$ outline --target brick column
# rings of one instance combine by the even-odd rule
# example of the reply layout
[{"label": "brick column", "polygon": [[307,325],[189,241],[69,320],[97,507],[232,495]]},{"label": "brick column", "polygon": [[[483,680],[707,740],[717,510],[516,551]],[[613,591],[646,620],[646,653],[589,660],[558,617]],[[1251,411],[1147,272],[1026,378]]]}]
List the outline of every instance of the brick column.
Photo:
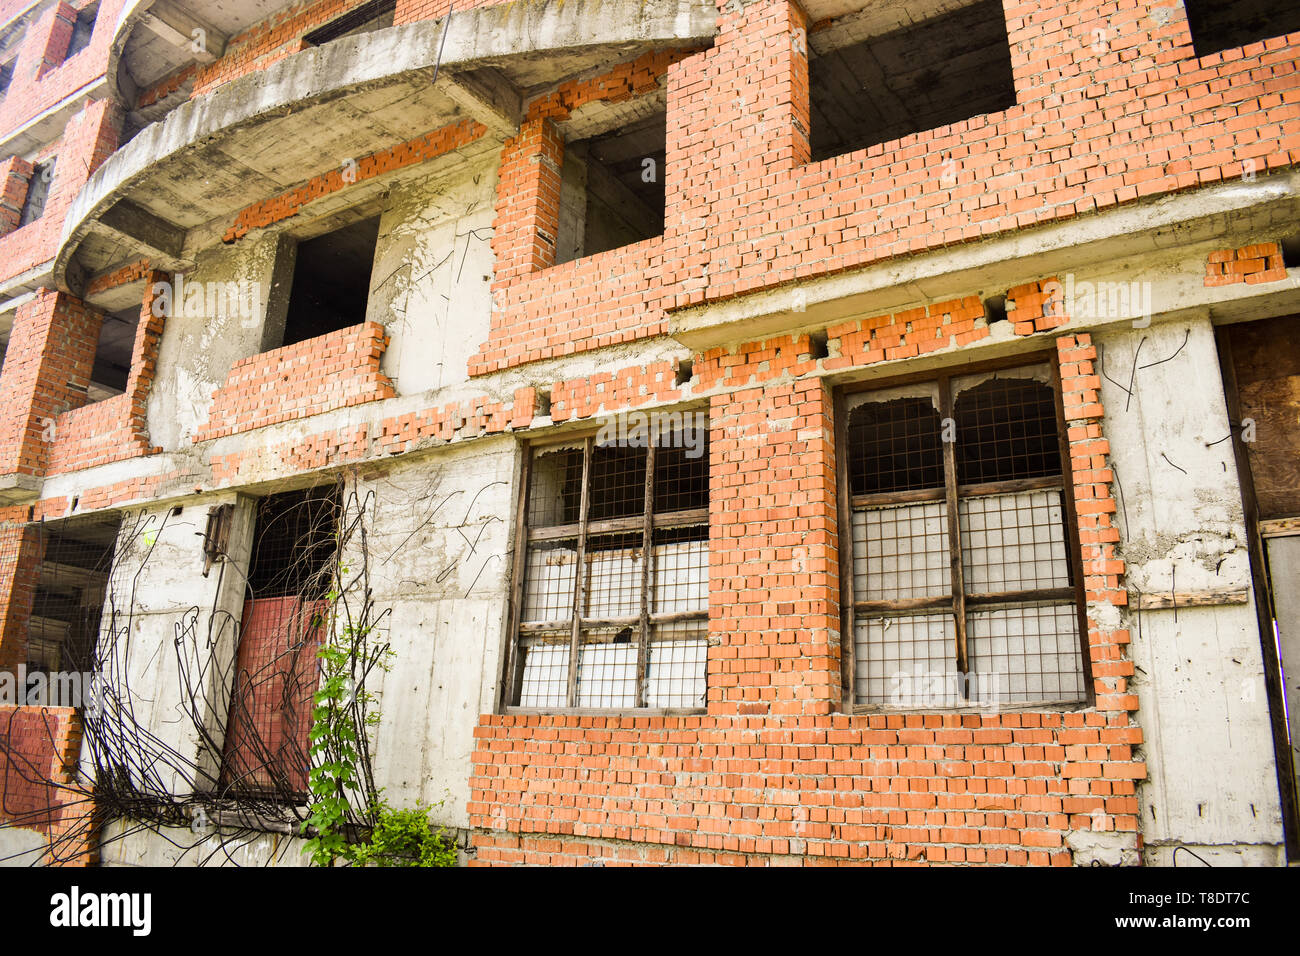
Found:
[{"label": "brick column", "polygon": [[12,156],[0,163],[0,235],[4,235],[18,228],[30,181],[34,168],[32,164],[16,156]]},{"label": "brick column", "polygon": [[708,704],[710,714],[773,715],[828,714],[840,704],[840,654],[836,490],[831,393],[820,378],[738,391],[713,398],[711,414],[709,619],[711,637],[721,643],[709,649]]},{"label": "brick column", "polygon": [[548,118],[534,118],[523,123],[518,134],[504,143],[498,175],[496,219],[491,244],[496,260],[494,289],[515,278],[554,265],[560,202],[561,169],[564,151],[563,138]]},{"label": "brick column", "polygon": [[1127,607],[1127,591],[1124,584],[1125,563],[1115,550],[1120,536],[1113,519],[1118,506],[1110,488],[1114,476],[1108,465],[1109,445],[1102,432],[1103,407],[1099,397],[1100,380],[1095,369],[1096,349],[1087,333],[1058,337],[1057,342],[1063,401],[1071,457],[1070,466],[1078,524],[1084,582],[1088,606],[1089,643],[1097,710],[1126,713],[1137,709],[1138,699],[1127,685],[1134,667],[1127,657],[1128,629],[1111,627],[1098,620],[1093,611],[1099,605],[1109,604],[1118,610]]},{"label": "brick column", "polygon": [[730,274],[738,283],[731,293],[758,286],[760,276],[769,279],[767,263],[742,261],[745,249],[720,251],[733,243],[732,231],[716,224],[748,224],[751,214],[764,220],[768,191],[757,186],[810,161],[806,18],[800,7],[788,0],[761,0],[745,4],[738,14],[730,2],[719,0],[718,33],[714,48],[670,66],[667,76],[666,207],[664,285],[681,284],[677,307],[704,302],[710,283]]},{"label": "brick column", "polygon": [[78,11],[65,2],[59,2],[33,26],[33,35],[44,40],[38,40],[39,63],[36,68],[36,76],[38,80],[48,72],[64,63],[71,42]]},{"label": "brick column", "polygon": [[172,281],[171,274],[159,271],[146,272],[142,305],[136,331],[128,380],[125,392],[131,403],[129,414],[133,434],[148,447],[147,418],[147,400],[157,369],[157,358],[165,322],[165,316],[154,314],[155,284]]},{"label": "brick column", "polygon": [[104,313],[65,293],[42,289],[35,298],[18,308],[0,379],[0,474],[43,475],[48,461],[49,446],[53,438],[51,424],[60,413],[84,405]]}]

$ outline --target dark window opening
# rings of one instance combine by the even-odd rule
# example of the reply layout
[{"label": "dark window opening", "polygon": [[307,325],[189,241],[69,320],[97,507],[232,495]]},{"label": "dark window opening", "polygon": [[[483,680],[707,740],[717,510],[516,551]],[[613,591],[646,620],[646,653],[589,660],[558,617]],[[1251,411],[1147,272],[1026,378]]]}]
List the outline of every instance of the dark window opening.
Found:
[{"label": "dark window opening", "polygon": [[957,480],[961,485],[1043,477],[1061,473],[1059,437],[1054,395],[1049,385],[1032,380],[995,378],[961,392],[955,402]]},{"label": "dark window opening", "polygon": [[907,397],[887,401],[866,403],[851,411],[848,424],[849,460],[851,490],[854,495],[901,492],[943,486],[943,470],[940,415],[933,401],[923,397]]},{"label": "dark window opening", "polygon": [[642,241],[664,233],[665,212],[664,168],[666,153],[666,112],[658,109],[654,114],[606,134],[566,144],[562,175],[559,224],[556,240],[556,264]]},{"label": "dark window opening", "polygon": [[1300,267],[1300,234],[1283,238],[1280,242],[1284,268],[1288,269]]},{"label": "dark window opening", "polygon": [[809,337],[809,358],[814,361],[829,357],[829,338],[827,332],[812,332]]},{"label": "dark window opening", "polygon": [[27,660],[28,673],[91,673],[95,668],[95,654],[109,576],[113,561],[120,523],[119,517],[63,521],[42,527],[42,558],[29,621]]},{"label": "dark window opening", "polygon": [[332,577],[339,503],[335,487],[331,485],[295,492],[286,492],[265,497],[259,502],[247,586],[252,598],[281,597],[295,595],[305,598],[317,598],[327,594]]},{"label": "dark window opening", "polygon": [[139,308],[129,308],[105,314],[101,326],[91,376],[87,399],[91,404],[123,393],[127,387],[140,312]]},{"label": "dark window opening", "polygon": [[343,37],[359,35],[393,26],[396,0],[372,0],[336,18],[325,25],[304,35],[303,40],[308,44],[318,46]]},{"label": "dark window opening", "polygon": [[13,62],[11,61],[0,65],[0,99],[6,94],[12,80],[13,70]]},{"label": "dark window opening", "polygon": [[41,218],[43,215],[55,169],[55,159],[51,158],[34,166],[32,175],[29,181],[27,194],[20,214],[19,227],[24,226]]},{"label": "dark window opening", "polygon": [[72,34],[65,59],[70,59],[75,55],[88,47],[92,37],[98,13],[99,4],[95,3],[82,9],[78,14],[74,23]]},{"label": "dark window opening", "polygon": [[809,65],[812,160],[817,161],[1013,106],[1016,101],[1009,45],[1002,4],[997,0],[982,1],[895,31],[835,49],[818,51],[814,33]]},{"label": "dark window opening", "polygon": [[379,217],[373,217],[298,243],[282,345],[289,345],[362,323],[365,319],[379,228]]},{"label": "dark window opening", "polygon": [[1271,2],[1267,0],[1184,0],[1195,54],[1200,57],[1300,31],[1300,4]]},{"label": "dark window opening", "polygon": [[984,300],[984,305],[986,321],[990,325],[996,322],[1007,320],[1006,299],[1006,295],[995,295]]},{"label": "dark window opening", "polygon": [[674,385],[681,386],[686,384],[693,380],[693,361],[689,359],[683,359],[678,362],[674,378]]}]

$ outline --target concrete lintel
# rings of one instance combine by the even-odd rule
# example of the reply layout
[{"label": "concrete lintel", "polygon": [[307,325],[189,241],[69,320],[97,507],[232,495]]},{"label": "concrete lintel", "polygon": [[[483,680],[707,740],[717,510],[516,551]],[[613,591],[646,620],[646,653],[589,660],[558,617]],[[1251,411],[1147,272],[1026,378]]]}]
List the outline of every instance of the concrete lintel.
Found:
[{"label": "concrete lintel", "polygon": [[491,67],[457,73],[439,72],[437,87],[473,118],[494,132],[506,136],[512,136],[518,132],[522,108],[522,97],[512,83],[496,70]]},{"label": "concrete lintel", "polygon": [[[887,259],[852,271],[802,280],[731,299],[694,306],[671,313],[670,336],[693,349],[704,350],[742,339],[750,340],[799,328],[822,327],[854,317],[901,310],[922,303],[981,292],[987,295],[1005,293],[1011,285],[1100,266],[1106,270],[1127,259],[1140,263],[1206,243],[1221,248],[1290,235],[1300,214],[1300,173],[1288,172],[1262,177],[1254,184],[1226,184],[1116,208],[1107,211],[905,257]],[[1278,285],[1223,288],[1226,297],[1277,291]],[[801,296],[797,307],[793,296],[797,289]]]},{"label": "concrete lintel", "polygon": [[43,480],[37,477],[12,473],[0,476],[0,504],[8,506],[33,502],[37,500],[40,496]]},{"label": "concrete lintel", "polygon": [[125,242],[144,253],[147,257],[174,267],[180,267],[184,262],[183,257],[185,230],[166,222],[127,200],[122,200],[106,211],[92,226],[94,230]]}]

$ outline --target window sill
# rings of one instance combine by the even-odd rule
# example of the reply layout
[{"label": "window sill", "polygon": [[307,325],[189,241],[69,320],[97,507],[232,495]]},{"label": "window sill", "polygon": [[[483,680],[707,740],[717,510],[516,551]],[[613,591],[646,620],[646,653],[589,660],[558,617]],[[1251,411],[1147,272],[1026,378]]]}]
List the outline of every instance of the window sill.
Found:
[{"label": "window sill", "polygon": [[1033,712],[1074,712],[1090,710],[1095,706],[1092,701],[1068,700],[1041,700],[1022,702],[1006,702],[989,705],[974,703],[956,706],[891,707],[882,705],[858,705],[841,713],[852,715],[885,715],[970,714],[1003,714]]},{"label": "window sill", "polygon": [[704,708],[542,708],[510,706],[501,709],[501,714],[508,716],[542,716],[555,717],[590,716],[628,718],[641,717],[677,717],[704,716],[708,711]]}]

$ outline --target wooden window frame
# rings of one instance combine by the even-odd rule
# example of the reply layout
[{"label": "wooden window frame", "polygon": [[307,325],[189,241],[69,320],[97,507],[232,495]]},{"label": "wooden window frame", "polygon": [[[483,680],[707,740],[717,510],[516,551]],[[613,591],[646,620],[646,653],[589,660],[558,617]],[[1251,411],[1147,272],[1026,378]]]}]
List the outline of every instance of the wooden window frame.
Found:
[{"label": "wooden window frame", "polygon": [[[503,656],[504,664],[497,702],[497,713],[538,715],[573,714],[655,716],[684,716],[705,714],[705,707],[649,707],[644,704],[651,626],[695,621],[707,626],[708,610],[652,614],[651,607],[653,540],[656,529],[709,527],[709,507],[656,514],[653,507],[655,483],[655,443],[647,442],[643,514],[590,522],[591,467],[597,430],[592,429],[551,438],[523,440],[516,509],[509,623]],[[529,549],[531,543],[566,538],[577,539],[574,590],[568,603],[570,632],[566,706],[528,707],[513,703],[521,693],[525,654],[520,653],[530,632],[553,632],[556,628],[522,620]],[[641,531],[642,552],[639,614],[616,618],[588,618],[580,613],[585,599],[583,565],[587,540],[595,535]],[[630,707],[577,707],[578,673],[584,626],[636,626],[637,630],[636,706]],[[528,520],[533,463],[539,450],[575,445],[582,442],[583,462],[578,522],[531,529]],[[705,411],[699,407],[679,410],[688,415]]]},{"label": "wooden window frame", "polygon": [[[854,383],[838,389],[835,396],[835,437],[837,453],[838,521],[842,536],[840,554],[842,711],[847,713],[984,711],[987,707],[973,700],[956,706],[899,707],[858,701],[856,690],[857,651],[856,626],[858,616],[865,612],[901,614],[926,608],[953,614],[956,623],[954,655],[958,674],[968,674],[967,606],[1026,607],[1045,600],[1073,600],[1077,612],[1084,692],[1083,699],[1045,699],[1000,705],[1001,711],[1078,710],[1095,706],[1082,562],[1066,420],[1064,410],[1059,367],[1055,351],[1039,351],[1000,359]],[[1061,468],[1058,477],[1021,479],[958,486],[956,479],[955,441],[942,442],[943,488],[852,495],[849,472],[848,403],[853,396],[911,384],[932,383],[938,388],[940,421],[953,418],[952,380],[970,375],[1047,366],[1057,425]],[[1061,490],[1064,511],[1066,547],[1071,586],[1059,588],[971,595],[966,592],[958,504],[963,499],[983,495],[1042,489]],[[945,503],[951,575],[949,596],[869,602],[856,601],[852,518],[855,508],[933,501]]]}]

